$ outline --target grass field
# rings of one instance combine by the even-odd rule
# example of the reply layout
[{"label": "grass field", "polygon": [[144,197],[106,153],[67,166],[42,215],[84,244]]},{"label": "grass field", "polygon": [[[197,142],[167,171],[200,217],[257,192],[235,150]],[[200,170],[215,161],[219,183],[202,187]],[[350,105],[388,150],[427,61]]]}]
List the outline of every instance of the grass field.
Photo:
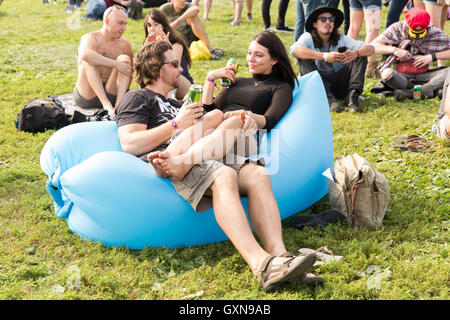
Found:
[{"label": "grass field", "polygon": [[[448,254],[450,219],[449,193],[450,189],[449,145],[439,141],[431,131],[440,102],[437,98],[417,103],[411,101],[397,102],[391,98],[382,98],[368,92],[377,82],[368,78],[363,95],[362,114],[332,114],[335,157],[357,152],[385,175],[390,184],[391,196],[383,227],[373,230],[357,230],[341,225],[331,225],[324,228],[306,228],[301,231],[289,227],[284,223],[284,239],[289,251],[294,252],[303,247],[316,248],[327,245],[335,254],[345,256],[346,260],[316,267],[314,271],[326,279],[324,287],[310,288],[297,283],[268,294],[263,293],[243,260],[229,241],[209,245],[171,250],[163,248],[147,248],[140,250],[105,247],[98,243],[83,240],[71,232],[64,221],[55,216],[52,201],[45,188],[46,175],[40,169],[39,158],[42,147],[54,131],[34,135],[16,131],[14,117],[29,99],[71,92],[76,78],[76,62],[78,41],[83,34],[101,28],[101,22],[79,21],[79,15],[64,12],[65,1],[59,0],[58,5],[43,5],[41,0],[5,0],[0,9],[0,299],[277,299],[300,300],[327,299],[434,299],[445,300],[449,298],[450,268]],[[214,20],[205,24],[213,46],[225,50],[225,57],[218,61],[195,62],[191,70],[195,82],[201,83],[208,70],[223,66],[230,56],[245,62],[246,49],[252,36],[263,29],[260,0],[254,0],[253,21],[245,21],[238,27],[232,28],[227,25],[232,19],[231,1],[214,1],[210,17]],[[392,148],[393,138],[417,133],[432,142],[433,153],[403,152]],[[143,21],[130,20],[123,36],[132,43],[134,54],[140,48],[143,38]],[[329,209],[326,197],[301,214],[317,213]],[[295,1],[290,1],[286,22],[292,27],[295,19]],[[293,34],[280,34],[287,48],[293,43]],[[278,1],[272,4],[272,20],[276,20]],[[239,74],[249,76],[248,69],[244,63]],[[383,8],[383,26],[387,8]],[[445,30],[449,34],[450,26],[447,22]]]}]

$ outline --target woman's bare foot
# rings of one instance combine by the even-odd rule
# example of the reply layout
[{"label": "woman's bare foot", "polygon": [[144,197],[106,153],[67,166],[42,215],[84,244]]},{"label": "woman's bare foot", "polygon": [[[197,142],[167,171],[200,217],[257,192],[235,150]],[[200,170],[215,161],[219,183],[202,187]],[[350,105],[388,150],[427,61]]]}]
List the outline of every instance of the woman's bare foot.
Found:
[{"label": "woman's bare foot", "polygon": [[182,159],[183,155],[178,156],[174,157],[166,156],[168,157],[159,157],[153,161],[163,169],[168,176],[171,176],[179,180],[182,180],[192,167],[192,164],[187,163]]},{"label": "woman's bare foot", "polygon": [[154,169],[156,174],[161,177],[164,178],[168,177],[168,175],[162,167],[160,167],[156,162],[155,164],[155,160],[161,157],[164,153],[160,151],[156,151],[148,154],[147,159],[149,164],[151,164]]}]

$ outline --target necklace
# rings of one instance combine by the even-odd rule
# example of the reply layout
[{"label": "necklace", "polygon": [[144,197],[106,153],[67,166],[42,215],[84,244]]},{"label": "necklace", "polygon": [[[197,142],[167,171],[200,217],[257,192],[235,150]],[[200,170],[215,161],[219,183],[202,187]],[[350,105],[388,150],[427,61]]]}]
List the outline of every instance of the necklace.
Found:
[{"label": "necklace", "polygon": [[258,85],[264,82],[264,80],[263,80],[259,81],[255,81],[254,85],[255,87],[260,86]]}]

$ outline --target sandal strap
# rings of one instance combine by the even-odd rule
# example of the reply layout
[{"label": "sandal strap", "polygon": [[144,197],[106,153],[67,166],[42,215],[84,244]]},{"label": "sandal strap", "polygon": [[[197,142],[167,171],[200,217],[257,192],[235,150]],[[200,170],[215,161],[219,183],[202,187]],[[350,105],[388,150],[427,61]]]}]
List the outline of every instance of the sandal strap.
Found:
[{"label": "sandal strap", "polygon": [[273,265],[273,260],[277,257],[275,256],[268,256],[263,262],[261,265],[259,278],[260,282],[261,286],[262,285],[267,281],[269,276],[273,273],[282,273],[282,274],[288,271],[289,265],[295,258],[295,256],[290,257],[285,261],[277,265]]}]

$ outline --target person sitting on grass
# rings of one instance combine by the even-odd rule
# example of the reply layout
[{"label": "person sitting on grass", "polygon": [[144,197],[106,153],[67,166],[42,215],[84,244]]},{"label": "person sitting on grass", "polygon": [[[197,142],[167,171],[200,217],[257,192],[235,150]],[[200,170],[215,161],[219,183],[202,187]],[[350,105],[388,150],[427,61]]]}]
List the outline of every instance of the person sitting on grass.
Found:
[{"label": "person sitting on grass", "polygon": [[[374,54],[374,47],[361,41],[355,40],[347,36],[340,34],[338,30],[344,19],[343,13],[338,9],[332,7],[318,6],[308,17],[305,24],[305,28],[307,32],[302,34],[298,40],[291,46],[290,53],[298,60],[299,66],[299,72],[301,76],[317,69],[323,81],[330,106],[330,110],[334,112],[340,112],[344,111],[347,105],[349,112],[362,112],[359,106],[358,101],[360,95],[363,91],[367,61],[367,57]],[[345,99],[344,106],[340,104],[337,99]]]},{"label": "person sitting on grass", "polygon": [[450,84],[450,71],[449,71],[446,78],[443,89],[443,95],[438,115],[437,136],[441,139],[445,141],[450,141]]},{"label": "person sitting on grass", "polygon": [[[262,166],[252,163],[241,164],[239,171],[218,161],[208,160],[193,166],[181,180],[171,178],[170,180],[179,194],[195,209],[205,193],[212,196],[214,213],[217,222],[249,266],[253,274],[259,278],[261,287],[264,291],[269,291],[291,281],[299,281],[310,282],[324,279],[306,273],[313,265],[317,258],[315,254],[303,256],[294,256],[288,253],[283,242],[280,216],[267,171]],[[176,88],[181,71],[175,54],[167,42],[155,42],[141,48],[136,56],[136,79],[142,89],[133,90],[127,93],[117,109],[118,136],[123,150],[146,160],[149,152],[160,149],[164,150],[177,132],[186,130],[202,122],[200,129],[225,127],[240,133],[244,127],[254,128],[257,122],[249,115],[244,120],[240,117],[231,117],[223,121],[223,113],[218,109],[203,116],[202,103],[186,104],[169,98],[169,92]],[[249,216],[253,229],[258,236],[262,246],[258,242],[254,236],[240,199],[240,194],[248,197],[249,205]],[[221,76],[232,80],[234,74],[232,70],[223,68]],[[220,129],[215,129],[207,138],[215,134],[218,139],[223,139],[223,135],[218,134]]]},{"label": "person sitting on grass", "polygon": [[128,91],[131,80],[133,52],[130,43],[125,39],[121,37],[126,28],[127,20],[127,16],[124,9],[119,6],[113,5],[106,10],[103,19],[103,25],[102,29],[83,35],[80,42],[78,53],[78,77],[74,91],[74,96],[76,105],[83,109],[96,108],[104,108],[113,118],[115,108],[123,96]]},{"label": "person sitting on grass", "polygon": [[[428,66],[435,61],[441,59],[445,60],[450,58],[450,37],[438,28],[430,24],[430,16],[424,9],[412,8],[405,16],[405,21],[394,23],[375,39],[372,43],[375,48],[376,54],[388,54],[390,55],[380,67],[382,80],[381,85],[389,89],[394,90],[394,97],[398,100],[408,99],[413,99],[413,87],[416,85],[422,85],[422,96],[432,98],[439,95],[439,92],[442,88],[449,68],[436,68],[429,71]],[[395,68],[389,68],[393,63]]]},{"label": "person sitting on grass", "polygon": [[212,49],[207,33],[203,24],[198,15],[199,9],[196,5],[187,4],[185,0],[170,0],[170,3],[163,4],[160,8],[164,13],[170,22],[171,28],[178,30],[183,36],[188,46],[194,41],[200,40],[204,42],[211,54],[211,59],[216,60],[224,55],[222,50],[218,49]]},{"label": "person sitting on grass", "polygon": [[183,70],[182,74],[179,80],[179,85],[176,91],[176,98],[182,101],[188,92],[190,87],[194,82],[190,74],[188,69],[191,65],[191,59],[188,48],[181,34],[172,28],[171,27],[165,14],[160,9],[150,9],[147,14],[144,21],[145,38],[144,45],[154,41],[166,41],[170,43]]}]

